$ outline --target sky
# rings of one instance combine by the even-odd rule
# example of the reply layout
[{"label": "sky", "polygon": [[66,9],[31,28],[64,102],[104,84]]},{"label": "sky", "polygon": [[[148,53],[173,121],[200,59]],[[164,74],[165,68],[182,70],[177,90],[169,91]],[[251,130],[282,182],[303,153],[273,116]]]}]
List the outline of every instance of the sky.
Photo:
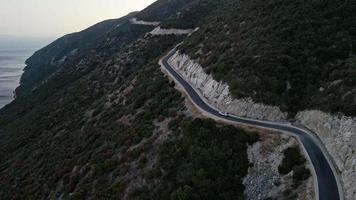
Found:
[{"label": "sky", "polygon": [[0,35],[9,35],[31,37],[50,37],[55,38],[70,33],[79,31],[106,19],[119,18],[133,11],[138,11],[143,9],[155,1],[156,0],[0,0]]}]

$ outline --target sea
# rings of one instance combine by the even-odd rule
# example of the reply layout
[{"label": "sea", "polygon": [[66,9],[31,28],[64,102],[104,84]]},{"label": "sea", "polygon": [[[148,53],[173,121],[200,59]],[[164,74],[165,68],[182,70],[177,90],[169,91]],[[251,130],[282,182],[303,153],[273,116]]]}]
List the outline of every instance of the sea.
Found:
[{"label": "sea", "polygon": [[51,39],[49,38],[34,38],[26,37],[10,36],[6,36],[0,35],[0,109],[9,103],[14,99],[14,93],[15,89],[19,86],[20,79],[24,69],[25,65],[25,60],[31,56],[36,51],[48,44]]}]

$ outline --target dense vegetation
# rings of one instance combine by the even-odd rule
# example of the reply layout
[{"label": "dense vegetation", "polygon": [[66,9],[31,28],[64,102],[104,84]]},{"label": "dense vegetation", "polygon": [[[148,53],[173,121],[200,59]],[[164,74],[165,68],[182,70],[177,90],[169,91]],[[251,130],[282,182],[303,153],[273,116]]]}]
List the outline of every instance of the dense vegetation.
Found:
[{"label": "dense vegetation", "polygon": [[[183,28],[181,29],[190,28],[195,28],[202,25],[202,19],[216,11],[216,9],[224,2],[228,2],[232,0],[175,0],[171,1],[165,0],[159,0],[154,3],[149,7],[142,12],[141,12],[136,16],[140,19],[150,21],[160,21],[163,28]],[[155,12],[151,11],[155,9]],[[169,4],[166,3],[169,2]]]},{"label": "dense vegetation", "polygon": [[[99,81],[94,73],[66,91],[67,95],[63,96],[60,103],[52,99],[35,108],[32,113],[6,126],[4,131],[12,135],[6,142],[6,146],[2,142],[0,177],[0,197],[7,200],[11,196],[17,199],[42,199],[47,196],[56,197],[61,196],[65,199],[105,198],[112,199],[123,198],[126,194],[125,190],[135,178],[130,175],[131,171],[139,171],[138,176],[145,179],[147,183],[129,192],[130,199],[187,199],[198,198],[215,199],[219,197],[227,199],[243,198],[243,190],[242,179],[247,172],[248,163],[246,152],[246,145],[256,140],[242,131],[231,127],[217,127],[214,122],[187,118],[182,115],[182,99],[178,91],[173,88],[174,84],[168,82],[156,65],[148,65],[126,81],[123,86],[104,94],[97,93],[91,94],[94,90],[89,87],[91,82]],[[158,152],[159,161],[154,167],[150,166],[149,156],[155,147],[154,141],[159,137],[155,123],[159,120],[170,120],[169,127],[173,132],[173,139],[163,143]],[[157,180],[162,180],[157,186]]]},{"label": "dense vegetation", "polygon": [[243,199],[242,179],[247,173],[248,162],[246,152],[247,145],[256,141],[256,136],[249,135],[243,131],[229,126],[223,126],[209,120],[197,120],[187,117],[181,94],[174,88],[175,84],[166,78],[157,65],[157,58],[184,38],[176,36],[145,36],[154,27],[130,24],[126,18],[101,23],[84,31],[61,38],[35,54],[29,61],[16,100],[0,111],[0,199],[74,199],[219,199]]},{"label": "dense vegetation", "polygon": [[306,160],[300,152],[299,148],[297,147],[292,147],[285,149],[283,153],[284,155],[284,159],[283,159],[281,164],[278,169],[280,173],[285,175],[292,171],[293,171],[293,181],[296,188],[299,185],[301,181],[305,180],[310,177],[310,172],[305,166]]},{"label": "dense vegetation", "polygon": [[[175,83],[164,76],[157,65],[158,58],[181,41],[186,40],[180,49],[195,58],[218,79],[230,83],[232,93],[237,97],[251,97],[257,101],[279,106],[293,114],[299,110],[309,108],[317,108],[327,111],[355,114],[355,35],[353,15],[353,6],[349,2],[332,1],[232,0],[159,0],[140,13],[133,13],[123,18],[102,22],[81,32],[67,35],[39,51],[27,61],[28,65],[17,92],[17,99],[0,111],[0,199],[92,199],[187,200],[244,199],[242,181],[246,174],[249,164],[246,153],[248,145],[256,142],[257,136],[239,129],[212,121],[188,117],[181,94],[175,88]],[[294,187],[311,175],[297,146],[284,150],[284,158],[278,170],[284,175],[293,172]],[[154,26],[134,25],[128,21],[133,17],[150,21],[159,21],[164,28],[194,28],[199,26],[200,30],[188,38],[173,35],[161,36],[146,35]]]},{"label": "dense vegetation", "polygon": [[195,120],[178,118],[170,122],[170,127],[173,131],[174,135],[179,136],[163,145],[160,151],[160,163],[164,172],[161,182],[151,188],[141,188],[138,192],[139,199],[166,200],[166,199],[179,200],[195,200],[204,199],[208,200],[223,199],[243,199],[244,186],[242,182],[249,166],[246,154],[247,144],[251,144],[256,141],[256,136],[247,135],[242,131],[229,126],[219,127],[211,120]]},{"label": "dense vegetation", "polygon": [[208,73],[212,73],[216,79],[226,81],[230,86],[232,94],[237,98],[250,97],[256,101],[278,106],[293,115],[298,111],[306,109],[319,109],[329,112],[342,112],[348,115],[356,116],[356,47],[356,4],[352,1],[340,1],[336,0],[326,1],[319,0],[311,1],[275,0],[271,1],[253,0],[243,0],[239,1],[228,1],[221,14],[210,17],[197,33],[188,39],[180,49],[187,53],[200,62]]},{"label": "dense vegetation", "polygon": [[[151,47],[163,52],[180,38],[169,36],[158,38],[154,37],[143,44],[132,44],[137,46],[129,55],[123,54],[125,58],[133,59],[128,63],[116,56],[110,65],[103,64],[105,57],[95,56],[81,67],[91,69],[81,75],[74,73],[80,65],[62,66],[61,73],[58,73],[34,91],[31,98],[26,101],[20,98],[1,111],[0,119],[1,135],[1,148],[0,155],[1,159],[0,172],[0,199],[10,199],[11,195],[17,199],[42,199],[46,196],[60,194],[67,198],[69,193],[73,192],[77,193],[88,192],[88,196],[94,197],[110,188],[106,183],[109,173],[118,170],[123,170],[128,167],[117,165],[118,159],[126,159],[116,156],[120,152],[126,156],[130,155],[128,148],[151,135],[154,127],[152,121],[159,116],[157,112],[167,117],[169,107],[179,107],[180,97],[179,93],[169,86],[167,81],[159,71],[157,66],[147,66],[147,71],[141,71],[139,76],[134,74],[146,64],[159,55],[155,52],[149,51]],[[138,115],[139,108],[143,106],[138,96],[142,97],[146,93],[153,103],[146,107],[146,115]],[[137,77],[138,83],[132,93],[124,95],[119,92],[131,86],[129,81]],[[120,117],[138,114],[133,119],[132,126],[125,125],[117,121]],[[73,173],[73,169],[83,169],[79,174]],[[123,104],[123,98],[127,98],[128,103]],[[147,58],[141,63],[136,62],[140,59]],[[153,90],[142,89],[147,86]],[[104,183],[95,183],[96,181],[104,181]],[[88,190],[89,186],[96,189]],[[146,73],[152,75],[147,78]],[[127,48],[120,51],[126,52]],[[57,186],[61,183],[62,187]]]},{"label": "dense vegetation", "polygon": [[180,11],[190,3],[193,1],[191,0],[158,0],[144,10],[137,14],[137,17],[142,20],[151,21],[158,21],[160,22],[169,17],[176,15],[176,13]]}]

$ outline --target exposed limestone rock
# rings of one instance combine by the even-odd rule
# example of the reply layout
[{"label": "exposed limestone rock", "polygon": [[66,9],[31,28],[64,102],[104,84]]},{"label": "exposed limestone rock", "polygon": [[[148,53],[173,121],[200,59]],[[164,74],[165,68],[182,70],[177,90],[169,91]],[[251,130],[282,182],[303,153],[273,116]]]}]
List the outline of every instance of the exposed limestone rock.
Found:
[{"label": "exposed limestone rock", "polygon": [[159,22],[150,22],[139,20],[135,19],[137,18],[133,18],[129,21],[133,24],[140,25],[142,25],[157,26],[161,23]]},{"label": "exposed limestone rock", "polygon": [[[292,178],[292,172],[284,176],[278,173],[278,167],[282,161],[283,157],[283,151],[289,147],[298,145],[297,144],[296,140],[288,136],[271,134],[266,134],[262,140],[249,147],[247,152],[249,161],[253,164],[244,180],[244,184],[246,187],[245,194],[247,199],[256,200],[272,198],[273,199],[283,199],[285,196],[284,192],[292,188],[293,181]],[[313,199],[314,194],[313,189],[313,178],[311,177],[305,181],[297,188],[293,194],[288,194],[288,196],[296,197],[296,199]]]},{"label": "exposed limestone rock", "polygon": [[205,73],[202,67],[195,61],[191,60],[189,56],[181,54],[177,51],[169,60],[170,64],[188,81],[196,88],[197,88],[206,99],[209,103],[223,111],[224,111],[241,116],[246,117],[257,119],[261,119],[273,121],[285,121],[287,117],[287,114],[282,112],[278,107],[272,106],[268,106],[261,104],[256,103],[252,100],[248,98],[244,99],[233,99],[231,95],[229,90],[229,86],[225,83],[214,80],[212,76]]},{"label": "exposed limestone rock", "polygon": [[62,57],[63,58],[57,59],[56,57],[52,57],[50,64],[51,65],[57,67],[61,66],[67,59],[76,55],[78,51],[78,49],[76,48],[74,49],[70,52]]},{"label": "exposed limestone rock", "polygon": [[185,35],[189,34],[195,30],[191,29],[166,29],[159,27],[157,27],[148,34],[155,35],[173,35],[171,34],[178,35]]},{"label": "exposed limestone rock", "polygon": [[296,117],[297,121],[316,133],[324,144],[329,153],[332,157],[336,165],[337,169],[341,175],[341,179],[344,189],[345,199],[351,199],[355,197],[356,193],[356,188],[354,184],[356,180],[356,118],[347,117],[343,116],[334,116],[322,112],[314,110],[315,111],[307,111],[299,112]]}]

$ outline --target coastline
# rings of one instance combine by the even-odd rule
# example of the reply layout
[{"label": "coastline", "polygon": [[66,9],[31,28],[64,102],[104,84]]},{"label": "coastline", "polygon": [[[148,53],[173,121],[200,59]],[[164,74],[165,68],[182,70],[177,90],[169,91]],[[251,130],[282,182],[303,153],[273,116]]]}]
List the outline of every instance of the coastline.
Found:
[{"label": "coastline", "polygon": [[0,109],[9,103],[14,99],[14,93],[15,89],[19,86],[21,77],[23,73],[23,70],[25,66],[25,60],[31,56],[36,50],[35,48],[30,48],[28,49],[1,49],[0,52]]}]

